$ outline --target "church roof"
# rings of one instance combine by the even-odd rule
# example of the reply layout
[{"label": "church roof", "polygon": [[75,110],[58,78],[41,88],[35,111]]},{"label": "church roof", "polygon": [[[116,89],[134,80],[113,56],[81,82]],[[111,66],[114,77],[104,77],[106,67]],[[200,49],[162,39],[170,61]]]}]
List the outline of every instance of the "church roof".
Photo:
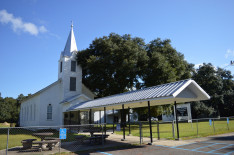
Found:
[{"label": "church roof", "polygon": [[79,98],[80,97],[84,97],[89,100],[92,100],[84,94],[79,94],[69,97],[66,98],[59,103],[62,104],[64,103],[73,101]]},{"label": "church roof", "polygon": [[70,33],[67,40],[65,47],[63,53],[62,51],[63,56],[71,56],[72,54],[72,52],[77,51],[77,47],[75,38],[73,30],[73,25],[72,23]]},{"label": "church roof", "polygon": [[38,91],[30,96],[29,96],[22,101],[23,102],[29,99],[30,99],[35,96],[38,95],[43,92],[55,85],[61,82],[61,79],[58,79],[58,80],[49,85],[42,89]]},{"label": "church roof", "polygon": [[151,87],[129,92],[118,94],[97,99],[91,101],[87,101],[82,103],[77,104],[67,109],[67,111],[86,110],[90,109],[97,110],[103,110],[103,107],[106,107],[106,110],[116,109],[120,109],[122,108],[122,104],[125,104],[127,108],[128,107],[132,108],[143,107],[147,106],[147,101],[151,101],[151,106],[168,104],[172,104],[175,101],[179,103],[186,102],[205,100],[211,99],[210,98],[210,97],[194,80],[189,79],[165,84]]}]

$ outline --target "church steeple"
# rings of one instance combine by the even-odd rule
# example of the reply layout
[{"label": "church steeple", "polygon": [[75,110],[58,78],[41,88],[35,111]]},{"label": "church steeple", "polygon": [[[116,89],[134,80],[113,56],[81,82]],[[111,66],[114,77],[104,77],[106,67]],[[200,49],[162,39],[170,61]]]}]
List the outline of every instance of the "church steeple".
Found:
[{"label": "church steeple", "polygon": [[71,24],[71,30],[67,40],[66,45],[60,56],[60,58],[58,62],[58,79],[61,79],[62,83],[62,88],[63,92],[62,93],[63,99],[82,93],[82,69],[80,65],[77,65],[76,56],[77,47],[74,34],[73,31],[73,24]]},{"label": "church steeple", "polygon": [[71,56],[74,51],[77,51],[77,47],[75,38],[73,30],[73,23],[72,21],[70,33],[67,40],[64,50],[62,53],[63,56]]}]

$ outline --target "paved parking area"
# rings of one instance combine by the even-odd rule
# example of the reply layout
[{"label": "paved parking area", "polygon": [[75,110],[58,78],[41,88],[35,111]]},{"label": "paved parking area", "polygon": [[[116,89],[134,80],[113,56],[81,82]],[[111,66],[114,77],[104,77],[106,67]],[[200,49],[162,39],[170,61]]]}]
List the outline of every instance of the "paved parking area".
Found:
[{"label": "paved parking area", "polygon": [[[88,155],[86,154],[95,155],[99,155],[103,154],[110,155],[163,155],[194,155],[217,155],[215,154],[224,155],[234,155],[234,133],[228,133],[230,134],[226,134],[213,136],[203,138],[199,138],[191,140],[186,141],[182,141],[178,143],[179,145],[170,144],[166,145],[166,143],[157,144],[157,142],[150,146],[150,145],[135,146],[127,148],[108,149],[92,152],[83,153],[82,155]],[[185,144],[181,145],[181,142]]]},{"label": "paved parking area", "polygon": [[225,143],[221,143],[211,142],[207,141],[209,142],[197,142],[189,144],[182,145],[176,146],[171,147],[167,146],[156,145],[156,146],[169,148],[170,149],[185,150],[183,151],[193,152],[209,154],[213,154],[230,155],[234,155],[234,144]]},{"label": "paved parking area", "polygon": [[208,154],[213,155],[217,154],[222,155],[234,155],[234,144],[221,143],[203,142],[198,142],[196,143],[188,144],[180,146],[175,146],[171,147],[167,146],[151,145],[153,146],[146,145],[137,147],[121,149],[115,150],[116,149],[110,150],[99,151],[80,154],[83,155],[102,155],[100,154],[107,155],[163,155],[192,155],[203,155]]}]

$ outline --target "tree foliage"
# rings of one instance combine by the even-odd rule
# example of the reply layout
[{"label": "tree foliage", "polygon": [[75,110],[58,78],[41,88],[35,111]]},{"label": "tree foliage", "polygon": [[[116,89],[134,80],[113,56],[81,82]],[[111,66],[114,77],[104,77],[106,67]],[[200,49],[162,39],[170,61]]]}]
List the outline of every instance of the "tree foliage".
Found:
[{"label": "tree foliage", "polygon": [[6,98],[3,99],[2,97],[0,100],[0,122],[6,122],[13,123],[17,122],[19,114],[19,109],[17,105],[17,100],[14,100],[16,99],[10,97],[6,97]]},{"label": "tree foliage", "polygon": [[100,97],[111,95],[127,91],[132,89],[140,85],[141,67],[145,66],[145,63],[147,59],[147,56],[144,49],[144,41],[140,38],[133,38],[129,35],[124,35],[122,36],[112,33],[108,36],[103,36],[105,37],[95,39],[86,50],[79,52],[77,57],[78,63],[82,66],[83,74],[83,83],[87,86]]},{"label": "tree foliage", "polygon": [[149,58],[148,59],[147,66],[144,70],[144,75],[143,77],[144,85],[148,87],[151,86],[167,83],[189,78],[191,77],[191,69],[190,64],[189,64],[184,60],[184,56],[180,53],[176,51],[176,49],[171,46],[171,41],[168,39],[162,41],[162,40],[158,38],[150,42],[146,47],[147,54]]},{"label": "tree foliage", "polygon": [[[183,55],[175,50],[171,45],[168,39],[164,40],[158,39],[153,40],[149,44],[145,44],[143,39],[136,37],[132,37],[128,33],[122,36],[112,33],[108,36],[105,36],[101,38],[96,38],[90,45],[88,49],[78,52],[77,58],[78,64],[80,64],[83,71],[83,75],[82,79],[84,84],[94,92],[96,93],[97,97],[102,97],[125,92],[134,89],[139,89],[142,87],[147,87],[175,81],[191,77],[192,66],[186,62]],[[151,110],[153,115],[159,115],[163,108],[159,106]],[[147,112],[143,109],[142,111]]]},{"label": "tree foliage", "polygon": [[112,33],[108,36],[105,36],[101,38],[96,38],[88,48],[82,51],[78,52],[77,58],[78,64],[82,65],[83,75],[83,82],[99,97],[120,93],[134,89],[139,89],[142,87],[147,86],[147,87],[183,79],[191,77],[191,68],[188,63],[184,60],[184,56],[173,48],[170,43],[170,40],[165,40],[157,39],[152,41],[146,45],[143,39],[137,37],[133,38],[128,34],[122,36]]},{"label": "tree foliage", "polygon": [[[135,89],[140,89],[143,87],[148,87],[170,82],[186,79],[192,77],[212,98],[208,101],[196,102],[192,103],[192,111],[195,117],[204,117],[222,115],[220,116],[234,115],[230,109],[234,108],[233,101],[234,88],[232,72],[219,68],[216,69],[211,63],[201,65],[198,69],[194,69],[194,65],[187,62],[184,58],[183,54],[179,53],[175,48],[173,48],[169,39],[163,40],[158,38],[146,44],[143,39],[126,34],[121,36],[117,34],[112,33],[108,36],[105,36],[101,38],[96,38],[90,45],[88,49],[78,52],[77,58],[78,64],[82,65],[83,75],[82,79],[84,84],[97,94],[97,98],[120,93]],[[167,109],[161,106],[153,107],[151,115],[154,116],[158,116],[165,112],[171,112],[172,105],[169,105]],[[143,108],[138,112],[146,115],[148,111],[147,108]]]},{"label": "tree foliage", "polygon": [[[20,104],[22,100],[28,97],[29,96],[23,96],[25,95],[21,94],[16,98],[18,99],[15,99],[11,97],[6,97],[4,98],[0,97],[0,122],[17,123],[18,123],[17,121],[19,120]],[[30,94],[29,95],[30,97]]]},{"label": "tree foliage", "polygon": [[207,116],[205,117],[212,116],[229,116],[234,114],[233,110],[229,109],[234,107],[234,103],[231,100],[233,99],[234,91],[234,85],[233,76],[232,76],[230,71],[220,68],[215,68],[211,63],[205,64],[207,63],[203,63],[196,71],[193,76],[193,79],[211,96],[211,100],[203,101],[199,103],[193,103],[192,105],[192,109],[195,116],[200,117]]}]

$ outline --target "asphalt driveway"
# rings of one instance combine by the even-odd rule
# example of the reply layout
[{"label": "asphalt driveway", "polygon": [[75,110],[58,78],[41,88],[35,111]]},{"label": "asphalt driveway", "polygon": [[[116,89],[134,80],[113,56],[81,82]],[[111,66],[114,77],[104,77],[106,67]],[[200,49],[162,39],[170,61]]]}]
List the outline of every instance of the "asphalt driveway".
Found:
[{"label": "asphalt driveway", "polygon": [[159,145],[154,143],[153,145],[148,145],[134,146],[122,148],[116,148],[101,150],[93,152],[87,152],[80,154],[83,155],[99,155],[103,154],[110,155],[192,155],[200,155],[209,154],[213,155],[217,154],[222,155],[234,155],[234,133],[228,133],[230,134],[226,134],[194,139],[186,141],[188,143],[181,145],[170,145]]}]

